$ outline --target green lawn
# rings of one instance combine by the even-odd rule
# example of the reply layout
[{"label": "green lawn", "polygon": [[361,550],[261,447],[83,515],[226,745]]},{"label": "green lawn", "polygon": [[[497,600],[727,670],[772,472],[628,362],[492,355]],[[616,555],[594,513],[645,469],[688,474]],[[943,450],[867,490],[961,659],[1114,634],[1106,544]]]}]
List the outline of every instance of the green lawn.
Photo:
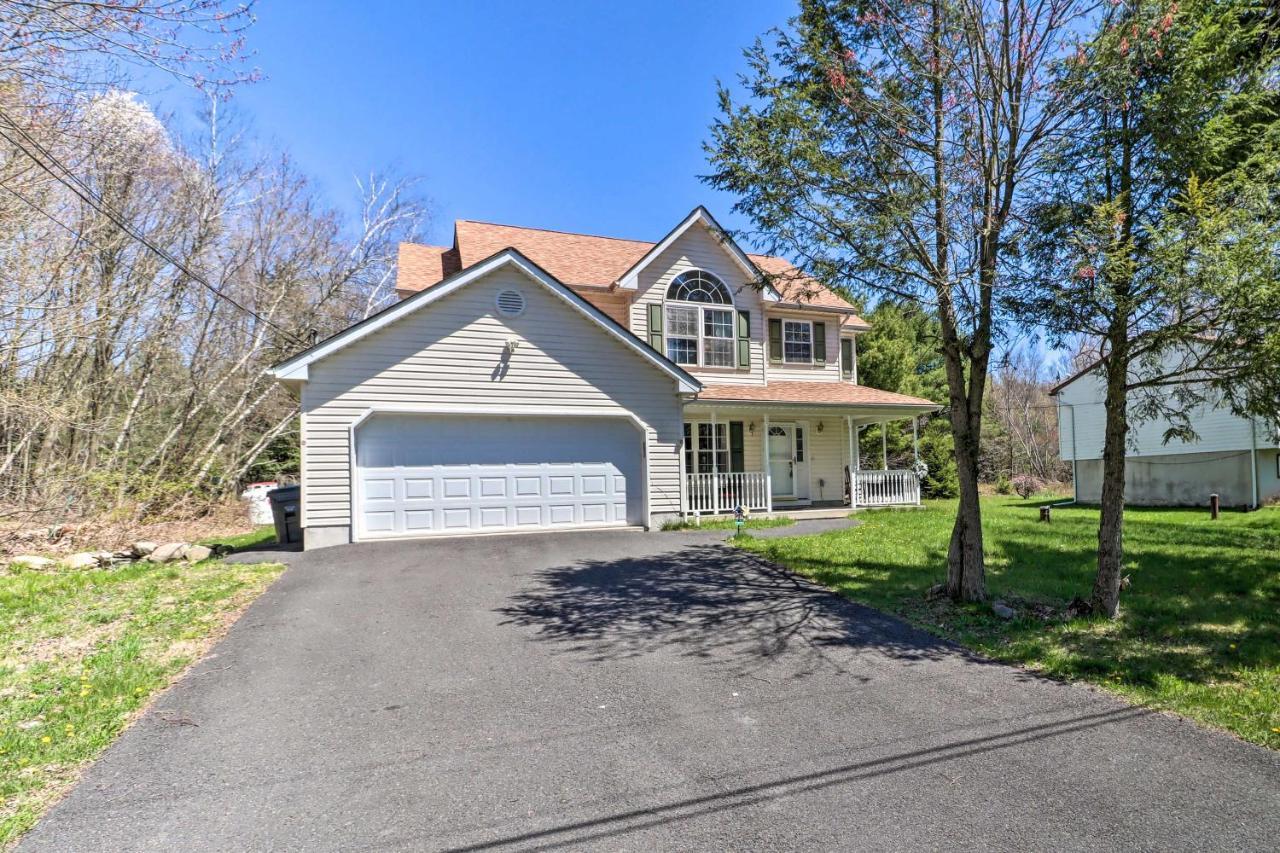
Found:
[{"label": "green lawn", "polygon": [[214,559],[193,565],[137,563],[114,570],[36,572],[0,570],[0,848],[10,847],[73,782],[82,766],[99,755],[120,733],[140,710],[223,631],[239,610],[268,586],[284,567],[277,565],[232,565]]},{"label": "green lawn", "polygon": [[[1143,705],[1173,711],[1280,750],[1280,507],[1249,513],[1227,512],[1215,523],[1205,510],[1131,509],[1126,514],[1126,558],[1132,586],[1122,594],[1122,618],[1116,622],[1023,617],[1008,623],[994,616],[987,606],[956,606],[947,601],[926,601],[922,592],[945,577],[946,553],[956,502],[941,500],[918,512],[865,513],[860,526],[822,535],[747,542],[743,545],[855,599],[892,613],[992,657],[1025,665],[1055,677],[1088,681]],[[1036,602],[1061,609],[1077,593],[1087,598],[1093,580],[1098,510],[1085,507],[1056,507],[1051,525],[1037,522],[1039,501],[994,497],[983,501],[989,593],[1023,609]]]},{"label": "green lawn", "polygon": [[[696,530],[736,530],[736,523],[731,515],[708,517],[703,519],[698,523],[691,519],[683,519],[664,523],[661,529],[665,531]],[[744,523],[744,529],[751,529],[774,528],[795,525],[794,519],[787,517],[763,518],[754,518],[748,517]]]},{"label": "green lawn", "polygon": [[213,537],[202,540],[198,543],[210,547],[217,545],[227,546],[231,551],[240,551],[256,546],[272,543],[276,540],[274,525],[260,525],[250,532],[234,535]]}]

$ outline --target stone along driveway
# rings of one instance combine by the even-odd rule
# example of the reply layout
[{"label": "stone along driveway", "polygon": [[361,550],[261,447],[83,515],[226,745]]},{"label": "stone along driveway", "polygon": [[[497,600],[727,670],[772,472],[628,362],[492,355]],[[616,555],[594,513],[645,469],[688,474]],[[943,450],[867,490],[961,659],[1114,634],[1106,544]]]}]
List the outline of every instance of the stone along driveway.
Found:
[{"label": "stone along driveway", "polygon": [[853,605],[702,535],[617,532],[347,546],[303,555],[194,672],[165,694],[25,841],[28,850],[456,849],[1088,849],[1273,849],[1280,832],[1280,770],[1274,753],[1097,695],[976,659],[873,611]]}]

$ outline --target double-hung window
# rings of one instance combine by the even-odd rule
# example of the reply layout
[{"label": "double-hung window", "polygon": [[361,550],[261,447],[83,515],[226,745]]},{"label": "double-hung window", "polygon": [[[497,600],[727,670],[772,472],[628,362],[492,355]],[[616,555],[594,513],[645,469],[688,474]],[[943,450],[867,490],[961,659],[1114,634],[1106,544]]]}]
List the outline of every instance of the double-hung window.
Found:
[{"label": "double-hung window", "polygon": [[708,473],[719,472],[726,473],[730,471],[728,425],[724,422],[713,423],[704,422],[692,423],[686,422],[684,426],[685,436],[685,454],[686,472],[691,473]]},{"label": "double-hung window", "polygon": [[719,422],[684,422],[684,460],[686,474],[735,473],[745,471],[744,421]]},{"label": "double-hung window", "polygon": [[668,357],[677,364],[714,367],[733,367],[735,363],[734,315],[728,290],[718,278],[701,270],[691,270],[676,276],[668,290],[665,310],[666,328],[666,348]]},{"label": "double-hung window", "polygon": [[813,324],[807,321],[783,320],[783,358],[784,362],[801,363],[811,363],[813,359]]}]

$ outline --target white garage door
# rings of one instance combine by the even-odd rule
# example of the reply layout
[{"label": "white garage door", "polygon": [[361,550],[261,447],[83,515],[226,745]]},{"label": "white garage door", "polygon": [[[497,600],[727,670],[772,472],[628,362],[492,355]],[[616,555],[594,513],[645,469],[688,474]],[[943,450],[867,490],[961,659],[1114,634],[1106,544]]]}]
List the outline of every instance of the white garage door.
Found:
[{"label": "white garage door", "polygon": [[642,436],[631,422],[612,418],[582,418],[392,415],[378,414],[357,427],[357,515],[361,539],[549,528],[612,526],[642,523]]}]

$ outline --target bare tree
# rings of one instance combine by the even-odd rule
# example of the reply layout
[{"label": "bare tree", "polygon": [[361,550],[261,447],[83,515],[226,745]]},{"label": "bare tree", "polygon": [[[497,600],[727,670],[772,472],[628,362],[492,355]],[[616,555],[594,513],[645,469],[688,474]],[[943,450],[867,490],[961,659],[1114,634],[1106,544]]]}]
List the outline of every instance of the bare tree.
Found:
[{"label": "bare tree", "polygon": [[[199,503],[233,490],[261,453],[295,421],[297,403],[264,375],[264,367],[297,348],[296,338],[311,330],[330,333],[364,316],[387,299],[398,241],[415,239],[426,221],[426,209],[411,180],[375,178],[361,187],[360,218],[351,226],[323,203],[286,157],[256,158],[241,135],[221,132],[225,117],[212,99],[201,147],[185,145],[134,95],[113,91],[73,104],[29,109],[31,137],[60,161],[75,164],[77,178],[102,200],[94,205],[45,172],[12,143],[0,147],[0,252],[7,274],[0,282],[0,504],[46,514],[86,513],[112,507],[146,513],[179,500]],[[121,217],[178,262],[173,263],[128,233],[106,210]],[[60,132],[68,122],[80,128],[75,135]]]}]

